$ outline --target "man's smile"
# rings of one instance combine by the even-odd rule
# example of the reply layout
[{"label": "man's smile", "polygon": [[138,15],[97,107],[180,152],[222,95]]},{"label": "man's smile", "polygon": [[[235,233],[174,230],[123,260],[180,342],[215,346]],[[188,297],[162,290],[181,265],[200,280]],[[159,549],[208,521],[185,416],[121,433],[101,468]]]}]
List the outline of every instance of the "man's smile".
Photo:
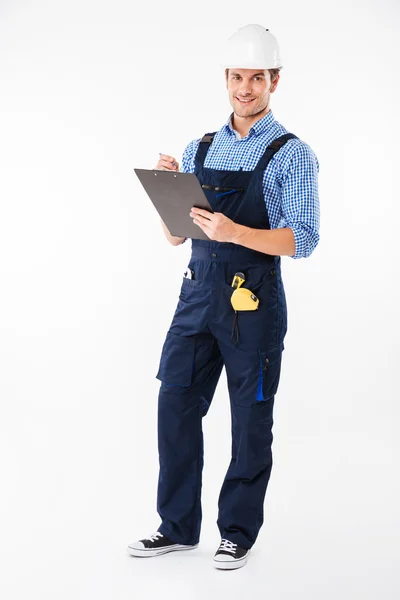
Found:
[{"label": "man's smile", "polygon": [[254,100],[254,98],[250,99],[241,99],[238,97],[234,97],[237,99],[243,104],[247,104]]}]

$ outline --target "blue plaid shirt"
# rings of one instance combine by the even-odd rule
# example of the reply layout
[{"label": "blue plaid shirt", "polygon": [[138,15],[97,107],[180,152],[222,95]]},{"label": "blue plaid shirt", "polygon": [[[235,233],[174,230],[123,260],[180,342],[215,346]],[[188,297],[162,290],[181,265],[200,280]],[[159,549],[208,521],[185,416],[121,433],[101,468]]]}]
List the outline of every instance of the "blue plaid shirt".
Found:
[{"label": "blue plaid shirt", "polygon": [[[304,142],[299,139],[290,139],[273,157],[264,172],[263,189],[271,229],[288,227],[292,229],[295,241],[295,254],[291,257],[295,259],[310,256],[319,241],[320,212],[318,190],[319,163],[312,149]],[[232,127],[231,120],[233,112],[222,128],[217,132],[205,158],[204,167],[222,170],[253,170],[267,147],[273,140],[288,132],[274,117],[271,109],[264,117],[260,119],[251,127],[247,136],[242,139]],[[195,169],[195,157],[201,137],[187,144],[183,154],[181,171],[193,173]]]}]

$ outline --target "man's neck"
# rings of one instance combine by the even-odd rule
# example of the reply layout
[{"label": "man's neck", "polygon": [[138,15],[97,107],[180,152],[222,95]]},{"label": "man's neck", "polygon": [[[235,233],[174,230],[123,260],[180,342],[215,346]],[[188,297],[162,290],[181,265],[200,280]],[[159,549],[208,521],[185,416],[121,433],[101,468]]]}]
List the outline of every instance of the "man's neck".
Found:
[{"label": "man's neck", "polygon": [[250,129],[256,122],[264,117],[270,110],[269,106],[261,112],[251,117],[239,117],[233,113],[231,118],[231,122],[232,128],[236,130],[242,138],[246,137]]}]

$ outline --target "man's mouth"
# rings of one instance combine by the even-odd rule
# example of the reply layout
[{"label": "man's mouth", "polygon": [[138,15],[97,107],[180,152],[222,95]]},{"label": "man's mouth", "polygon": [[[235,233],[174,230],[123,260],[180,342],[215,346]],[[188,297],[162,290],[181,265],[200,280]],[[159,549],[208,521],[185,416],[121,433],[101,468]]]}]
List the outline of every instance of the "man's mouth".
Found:
[{"label": "man's mouth", "polygon": [[252,102],[254,99],[255,98],[251,99],[241,99],[238,97],[235,98],[238,99],[240,103],[244,104],[248,104]]}]

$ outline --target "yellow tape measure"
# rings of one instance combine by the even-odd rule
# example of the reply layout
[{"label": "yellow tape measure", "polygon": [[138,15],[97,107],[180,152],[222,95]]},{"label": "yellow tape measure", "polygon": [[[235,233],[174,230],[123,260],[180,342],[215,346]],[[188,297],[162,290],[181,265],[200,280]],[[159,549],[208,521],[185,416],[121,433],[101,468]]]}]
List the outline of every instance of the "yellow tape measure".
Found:
[{"label": "yellow tape measure", "polygon": [[254,295],[252,291],[246,288],[241,287],[245,280],[245,275],[241,272],[237,272],[234,276],[232,283],[232,285],[235,289],[231,297],[231,303],[235,311],[245,311],[254,310],[258,309],[259,299]]}]

